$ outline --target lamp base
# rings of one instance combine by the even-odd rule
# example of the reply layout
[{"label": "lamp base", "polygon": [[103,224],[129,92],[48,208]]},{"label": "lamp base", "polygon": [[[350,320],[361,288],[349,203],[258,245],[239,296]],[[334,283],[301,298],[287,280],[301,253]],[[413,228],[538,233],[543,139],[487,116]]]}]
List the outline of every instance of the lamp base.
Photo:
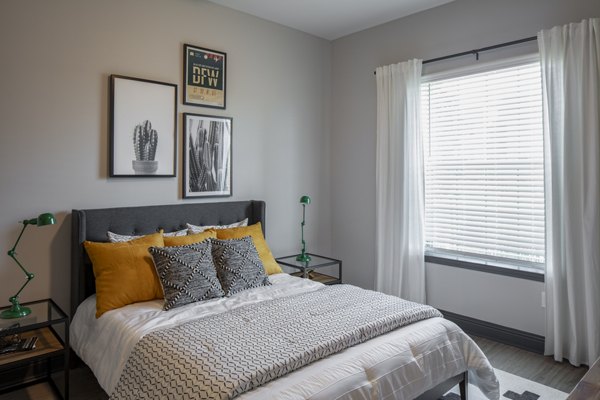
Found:
[{"label": "lamp base", "polygon": [[0,314],[0,319],[9,319],[20,318],[28,315],[32,312],[30,308],[21,306],[17,301],[13,301],[13,304],[11,308],[3,311]]},{"label": "lamp base", "polygon": [[312,259],[311,258],[308,254],[304,253],[302,253],[296,257],[296,260],[302,262],[308,262]]}]

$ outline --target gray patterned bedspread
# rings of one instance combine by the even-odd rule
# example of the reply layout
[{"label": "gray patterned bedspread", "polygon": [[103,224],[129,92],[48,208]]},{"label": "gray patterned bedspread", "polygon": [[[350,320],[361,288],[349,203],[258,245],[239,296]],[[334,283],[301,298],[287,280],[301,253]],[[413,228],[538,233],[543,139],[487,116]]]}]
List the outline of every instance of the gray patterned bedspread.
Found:
[{"label": "gray patterned bedspread", "polygon": [[234,397],[315,361],[398,328],[423,319],[441,316],[440,312],[432,307],[406,301],[398,298],[348,285],[335,285],[312,292],[250,305],[221,314],[205,317],[176,327],[150,333],[137,343],[129,358],[111,399],[229,399]]}]

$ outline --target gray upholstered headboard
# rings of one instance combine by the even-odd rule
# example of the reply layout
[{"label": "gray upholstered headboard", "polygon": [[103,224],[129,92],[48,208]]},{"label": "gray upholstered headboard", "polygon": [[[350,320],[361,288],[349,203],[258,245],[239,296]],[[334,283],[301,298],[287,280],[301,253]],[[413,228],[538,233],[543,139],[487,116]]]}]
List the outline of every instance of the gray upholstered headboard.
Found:
[{"label": "gray upholstered headboard", "polygon": [[107,242],[107,230],[120,234],[137,235],[154,233],[161,229],[168,232],[186,228],[186,223],[197,225],[219,225],[228,224],[248,218],[250,225],[261,221],[263,232],[265,232],[265,202],[253,200],[249,201],[183,204],[80,210],[72,210],[71,277],[71,316],[73,316],[78,305],[86,298],[95,292],[95,284],[92,266],[82,244],[86,240],[100,242]]}]

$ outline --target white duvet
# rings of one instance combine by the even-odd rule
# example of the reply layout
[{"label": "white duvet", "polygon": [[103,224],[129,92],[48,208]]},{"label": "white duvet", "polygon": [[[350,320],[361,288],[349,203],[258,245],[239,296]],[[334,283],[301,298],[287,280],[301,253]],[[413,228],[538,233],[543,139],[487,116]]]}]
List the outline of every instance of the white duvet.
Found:
[{"label": "white duvet", "polygon": [[[238,397],[245,400],[253,399],[411,399],[468,368],[470,381],[491,399],[499,399],[498,384],[491,366],[477,345],[453,323],[441,318],[432,318],[404,327],[311,364]],[[95,319],[95,295],[88,298],[79,306],[70,327],[72,348],[94,373],[101,387],[110,395],[115,387],[129,355],[138,340],[151,331],[172,327],[191,320],[223,312],[251,303],[313,291],[323,287],[320,283],[283,274],[270,275],[272,286],[250,289],[229,297],[190,304],[170,311],[162,311],[162,300],[138,303],[107,312],[99,319]]]}]

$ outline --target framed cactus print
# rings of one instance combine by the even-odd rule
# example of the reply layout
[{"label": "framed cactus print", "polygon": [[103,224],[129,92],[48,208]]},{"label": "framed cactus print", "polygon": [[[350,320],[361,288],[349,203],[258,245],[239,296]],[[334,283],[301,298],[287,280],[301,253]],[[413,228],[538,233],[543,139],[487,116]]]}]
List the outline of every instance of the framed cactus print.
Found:
[{"label": "framed cactus print", "polygon": [[183,73],[184,79],[183,100],[184,104],[206,107],[226,109],[226,53],[207,49],[187,44],[184,44],[184,69]]},{"label": "framed cactus print", "polygon": [[177,85],[173,84],[117,75],[110,75],[110,142],[109,177],[174,177],[176,173]]},{"label": "framed cactus print", "polygon": [[183,126],[184,145],[183,198],[214,197],[226,197],[232,195],[232,118],[184,113],[183,118],[184,122]]}]

